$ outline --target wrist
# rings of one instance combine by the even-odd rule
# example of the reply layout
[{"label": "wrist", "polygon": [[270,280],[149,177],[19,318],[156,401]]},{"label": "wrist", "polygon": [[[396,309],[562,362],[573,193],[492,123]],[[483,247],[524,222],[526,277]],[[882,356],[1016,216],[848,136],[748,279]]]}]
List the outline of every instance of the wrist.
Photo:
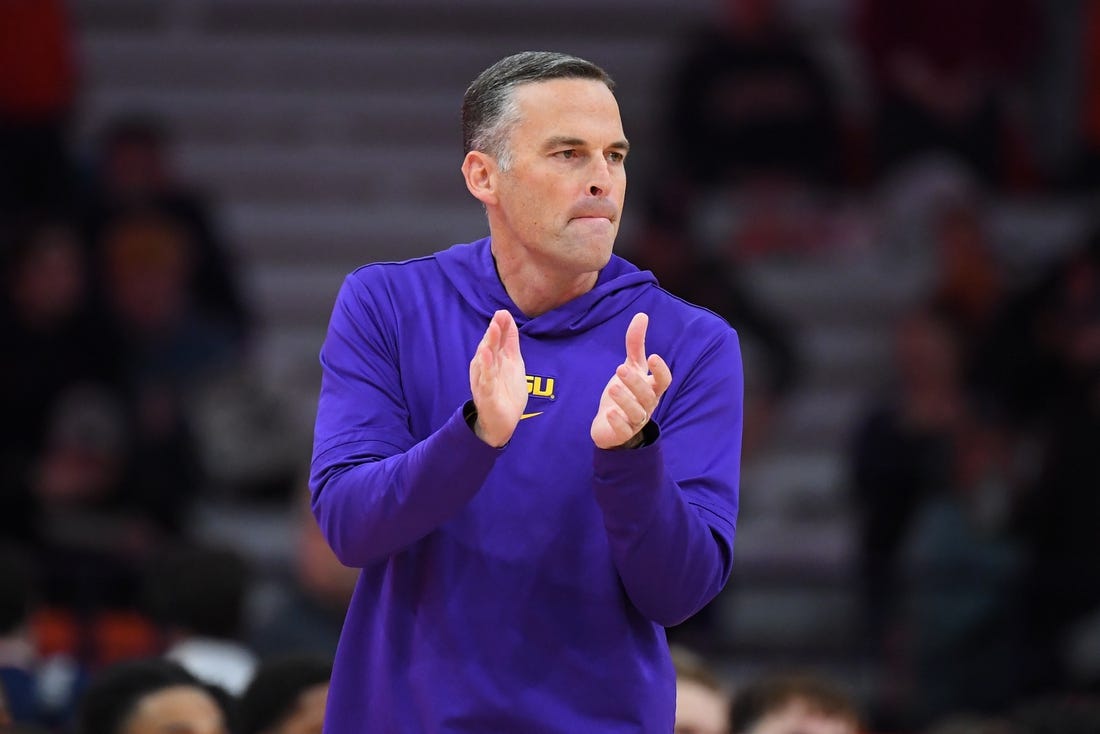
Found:
[{"label": "wrist", "polygon": [[485,443],[495,448],[502,448],[507,444],[510,439],[510,435],[504,437],[494,436],[491,432],[486,430],[479,416],[476,405],[471,399],[465,406],[463,412],[463,416],[467,424],[477,437]]},{"label": "wrist", "polygon": [[616,448],[617,450],[622,449],[634,449],[641,448],[652,445],[656,441],[660,434],[659,428],[655,421],[650,420],[643,426],[641,430],[625,443]]}]

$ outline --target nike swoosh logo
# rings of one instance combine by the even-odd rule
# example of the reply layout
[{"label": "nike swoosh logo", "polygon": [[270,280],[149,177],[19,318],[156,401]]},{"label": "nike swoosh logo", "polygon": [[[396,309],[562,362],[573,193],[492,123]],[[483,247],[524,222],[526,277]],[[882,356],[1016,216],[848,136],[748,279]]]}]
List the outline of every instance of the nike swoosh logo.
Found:
[{"label": "nike swoosh logo", "polygon": [[526,413],[522,414],[520,417],[521,420],[541,415],[544,411],[538,411],[540,412]]}]

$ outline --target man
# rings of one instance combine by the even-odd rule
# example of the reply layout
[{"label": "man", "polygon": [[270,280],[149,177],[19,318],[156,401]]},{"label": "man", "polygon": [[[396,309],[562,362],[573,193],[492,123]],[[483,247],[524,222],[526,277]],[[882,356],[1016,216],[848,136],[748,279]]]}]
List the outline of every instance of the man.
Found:
[{"label": "man", "polygon": [[858,734],[860,730],[860,718],[856,705],[843,691],[826,680],[810,675],[776,675],[755,680],[736,693],[730,714],[732,734]]},{"label": "man", "polygon": [[627,143],[607,73],[582,59],[542,52],[507,57],[482,73],[467,90],[463,106],[465,184],[487,213],[491,237],[408,262],[369,265],[349,275],[337,299],[321,357],[323,369],[311,478],[314,515],[341,562],[362,568],[334,664],[325,732],[668,732],[673,730],[675,679],[663,627],[684,621],[717,595],[730,573],[737,504],[743,382],[737,336],[720,318],[662,292],[653,277],[611,254],[624,202]]}]

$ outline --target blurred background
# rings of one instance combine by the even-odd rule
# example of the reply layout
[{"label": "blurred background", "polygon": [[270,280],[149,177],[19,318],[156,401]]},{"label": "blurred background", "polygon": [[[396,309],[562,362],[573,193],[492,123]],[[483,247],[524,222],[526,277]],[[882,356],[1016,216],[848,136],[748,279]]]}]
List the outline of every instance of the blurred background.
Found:
[{"label": "blurred background", "polygon": [[62,727],[88,673],[121,659],[162,653],[193,660],[197,640],[215,640],[223,685],[243,687],[258,659],[290,650],[332,654],[354,575],[334,562],[308,513],[305,483],[319,375],[317,355],[341,278],[362,263],[423,255],[488,233],[482,212],[462,184],[459,108],[464,87],[493,60],[523,49],[555,49],[594,60],[613,75],[631,148],[629,198],[618,248],[673,292],[722,314],[741,334],[747,369],[746,434],[735,570],[725,593],[669,637],[705,657],[730,685],[776,666],[810,668],[851,688],[874,731],[923,731],[962,712],[997,714],[1044,695],[1100,692],[1100,2],[1096,0],[556,0],[0,0],[0,246],[4,283],[0,320],[0,670],[29,671],[40,721]]}]

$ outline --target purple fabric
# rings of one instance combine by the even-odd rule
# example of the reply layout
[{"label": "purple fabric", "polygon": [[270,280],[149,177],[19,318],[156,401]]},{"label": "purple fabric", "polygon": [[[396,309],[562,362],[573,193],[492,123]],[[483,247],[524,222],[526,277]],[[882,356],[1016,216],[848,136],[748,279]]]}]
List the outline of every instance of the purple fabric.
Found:
[{"label": "purple fabric", "polygon": [[[348,276],[337,299],[321,358],[323,369],[311,478],[314,513],[328,541],[345,564],[362,568],[336,656],[325,727],[327,734],[358,732],[672,732],[676,683],[663,628],[691,616],[718,593],[730,574],[738,495],[743,379],[737,336],[724,321],[661,290],[649,274],[614,256],[592,291],[546,314],[529,319],[516,309],[498,280],[487,239],[408,262],[369,265]],[[588,431],[604,385],[624,358],[626,325],[638,310],[650,314],[647,351],[663,355],[674,377],[653,418],[660,432],[653,444],[631,451],[602,451],[593,447]],[[470,396],[468,366],[492,314],[507,307],[516,319],[531,393],[524,418],[507,446],[495,450],[477,439],[462,416]]]}]

